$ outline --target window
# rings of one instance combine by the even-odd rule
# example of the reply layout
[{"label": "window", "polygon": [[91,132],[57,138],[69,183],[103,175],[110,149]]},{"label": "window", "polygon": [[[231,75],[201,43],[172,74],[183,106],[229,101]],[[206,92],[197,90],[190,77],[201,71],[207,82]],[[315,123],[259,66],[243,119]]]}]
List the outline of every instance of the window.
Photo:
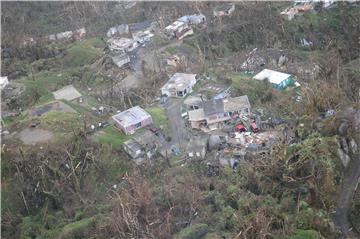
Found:
[{"label": "window", "polygon": [[135,123],[135,128],[140,128],[141,126],[141,122],[140,122],[136,124]]}]

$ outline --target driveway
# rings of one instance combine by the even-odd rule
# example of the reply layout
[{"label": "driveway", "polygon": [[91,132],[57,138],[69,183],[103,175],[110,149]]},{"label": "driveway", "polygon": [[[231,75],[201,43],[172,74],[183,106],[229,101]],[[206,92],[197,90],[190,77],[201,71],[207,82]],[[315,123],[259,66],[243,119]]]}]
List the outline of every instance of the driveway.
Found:
[{"label": "driveway", "polygon": [[187,131],[185,125],[184,120],[181,116],[181,108],[183,103],[183,99],[178,99],[170,98],[167,103],[166,101],[165,107],[167,110],[167,115],[169,119],[170,124],[171,136],[171,145],[173,144],[180,148],[184,153],[184,150],[187,145],[189,139],[187,133]]}]

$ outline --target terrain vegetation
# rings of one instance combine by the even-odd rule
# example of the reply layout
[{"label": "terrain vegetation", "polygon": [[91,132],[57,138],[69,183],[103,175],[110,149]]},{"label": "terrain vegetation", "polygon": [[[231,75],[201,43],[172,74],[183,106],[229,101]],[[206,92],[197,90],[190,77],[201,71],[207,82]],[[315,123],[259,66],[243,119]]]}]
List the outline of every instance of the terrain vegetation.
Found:
[{"label": "terrain vegetation", "polygon": [[[360,3],[337,2],[334,7],[316,12],[309,12],[290,21],[284,20],[279,13],[293,2],[235,2],[236,9],[231,17],[214,18],[212,13],[218,2],[139,2],[129,7],[126,2],[1,2],[1,19],[1,75],[9,77],[11,90],[2,90],[1,208],[1,233],[3,238],[273,238],[359,238],[360,224],[360,190],[357,186],[360,175],[360,47],[359,43],[360,23]],[[263,117],[280,118],[284,123],[273,128],[282,136],[265,154],[251,155],[235,167],[212,165],[214,152],[209,152],[204,160],[187,159],[185,146],[189,140],[186,122],[181,116],[182,100],[172,98],[164,104],[159,103],[160,88],[175,71],[198,74],[201,78],[193,92],[206,92],[208,84],[230,87],[232,96],[248,95],[253,110],[261,112]],[[137,166],[120,146],[127,140],[135,136],[122,133],[112,124],[89,133],[90,126],[109,120],[111,115],[139,104],[152,116],[155,126],[161,130],[168,146],[175,145],[180,148],[181,155],[170,154]],[[109,28],[117,24],[156,21],[155,36],[145,46],[139,47],[129,68],[118,68],[107,56],[109,51],[104,36]],[[207,17],[206,28],[194,27],[194,34],[181,40],[169,40],[161,30],[182,15],[200,13]],[[287,72],[296,76],[302,87],[279,90],[274,89],[266,83],[252,80],[253,73],[265,67]],[[31,44],[24,44],[24,39],[30,37],[36,39],[60,32],[77,29],[86,26],[86,37],[78,41],[37,41]],[[82,101],[55,100],[52,92],[70,84],[74,85],[82,95]],[[174,69],[165,64],[167,58],[176,54],[185,56],[187,64]],[[287,57],[285,64],[278,64],[281,56]],[[301,44],[302,39],[310,41],[311,45]],[[141,129],[134,134],[139,136],[145,129]],[[108,110],[100,112],[100,106]]]}]

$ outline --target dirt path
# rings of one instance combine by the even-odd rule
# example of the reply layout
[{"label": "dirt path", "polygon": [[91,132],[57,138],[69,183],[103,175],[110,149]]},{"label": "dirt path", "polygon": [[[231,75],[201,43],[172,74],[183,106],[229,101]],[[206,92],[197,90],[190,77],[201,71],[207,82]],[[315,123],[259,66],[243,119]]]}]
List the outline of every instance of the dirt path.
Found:
[{"label": "dirt path", "polygon": [[360,234],[357,230],[353,228],[351,221],[349,219],[349,212],[355,192],[359,183],[360,175],[360,155],[357,155],[353,161],[351,166],[350,164],[346,170],[342,187],[338,200],[336,211],[333,216],[333,220],[336,226],[339,227],[343,234],[347,238],[355,239],[356,238],[360,238]]},{"label": "dirt path", "polygon": [[33,144],[46,142],[50,140],[53,137],[53,133],[49,131],[37,128],[33,129],[30,128],[26,128],[19,133],[18,137],[26,144]]}]

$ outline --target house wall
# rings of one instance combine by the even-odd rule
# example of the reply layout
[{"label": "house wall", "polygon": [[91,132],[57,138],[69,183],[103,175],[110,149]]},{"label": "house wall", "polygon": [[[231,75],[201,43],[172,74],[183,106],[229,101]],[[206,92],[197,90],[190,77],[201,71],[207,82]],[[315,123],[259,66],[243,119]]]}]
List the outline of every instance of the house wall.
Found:
[{"label": "house wall", "polygon": [[127,135],[132,134],[136,131],[136,129],[142,128],[149,125],[153,123],[152,119],[153,118],[149,117],[148,118],[144,120],[141,122],[141,126],[137,128],[136,126],[139,122],[133,124],[126,127],[125,127],[121,124],[117,122],[115,124],[116,127],[122,131]]},{"label": "house wall", "polygon": [[214,114],[210,116],[207,116],[206,118],[207,124],[213,124],[219,122],[225,121],[230,119],[232,118],[228,115],[230,114],[226,112],[224,113]]},{"label": "house wall", "polygon": [[289,77],[281,82],[282,83],[276,84],[272,84],[274,88],[279,89],[283,89],[285,88],[293,82],[293,77],[291,76]]}]

